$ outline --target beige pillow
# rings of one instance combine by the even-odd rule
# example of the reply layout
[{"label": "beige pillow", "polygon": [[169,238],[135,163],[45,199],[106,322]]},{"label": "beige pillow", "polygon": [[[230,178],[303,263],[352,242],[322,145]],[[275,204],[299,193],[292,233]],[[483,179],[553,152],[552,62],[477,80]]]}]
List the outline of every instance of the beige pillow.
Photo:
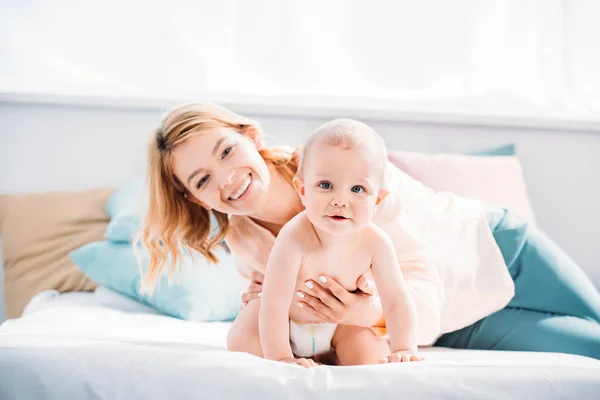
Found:
[{"label": "beige pillow", "polygon": [[113,189],[98,189],[86,191],[41,193],[20,195],[0,195],[0,234],[2,238],[5,274],[5,302],[7,319],[19,317],[32,297],[43,290],[54,289],[61,292],[78,291],[91,291],[97,286],[79,270],[68,257],[68,253],[86,243],[102,239],[104,231],[109,221],[104,207]]}]

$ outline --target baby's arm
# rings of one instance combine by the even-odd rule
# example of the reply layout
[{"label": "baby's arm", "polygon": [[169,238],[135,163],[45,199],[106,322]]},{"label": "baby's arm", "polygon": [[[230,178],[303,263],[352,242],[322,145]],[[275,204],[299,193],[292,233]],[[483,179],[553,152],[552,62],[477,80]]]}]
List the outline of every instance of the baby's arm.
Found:
[{"label": "baby's arm", "polygon": [[394,359],[396,354],[398,361],[411,361],[411,355],[416,356],[417,346],[418,318],[415,305],[403,276],[392,241],[383,231],[378,230],[374,258],[373,256],[372,272],[375,283],[378,289],[385,317],[387,321],[387,329],[389,333],[392,354],[389,359]]},{"label": "baby's arm", "polygon": [[299,245],[294,240],[293,235],[289,227],[284,227],[279,234],[271,251],[265,272],[259,315],[259,333],[263,354],[266,359],[295,363],[289,340],[289,309],[291,304],[299,270],[302,262],[302,256]]}]

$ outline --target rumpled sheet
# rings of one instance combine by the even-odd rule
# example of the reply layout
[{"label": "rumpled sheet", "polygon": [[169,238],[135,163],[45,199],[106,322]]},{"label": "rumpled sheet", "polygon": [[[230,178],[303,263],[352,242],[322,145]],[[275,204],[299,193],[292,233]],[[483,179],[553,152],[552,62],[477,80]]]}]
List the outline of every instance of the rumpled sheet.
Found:
[{"label": "rumpled sheet", "polygon": [[0,399],[149,399],[266,399],[324,398],[333,399],[397,398],[412,399],[552,398],[593,399],[600,393],[600,360],[564,354],[455,350],[440,348],[423,349],[427,362],[354,367],[336,367],[322,366],[311,369],[264,360],[247,354],[227,352],[224,347],[229,323],[201,323],[184,321],[156,314],[126,311],[99,304],[82,294],[78,300],[74,298],[53,307],[40,305],[33,307],[21,318],[5,322],[0,328]]}]

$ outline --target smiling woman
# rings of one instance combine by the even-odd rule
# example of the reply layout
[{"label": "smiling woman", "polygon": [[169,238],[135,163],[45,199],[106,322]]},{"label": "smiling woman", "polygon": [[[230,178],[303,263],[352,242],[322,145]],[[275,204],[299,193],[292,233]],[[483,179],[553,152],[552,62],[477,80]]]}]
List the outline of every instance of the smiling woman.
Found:
[{"label": "smiling woman", "polygon": [[[267,213],[270,217],[264,219],[265,225],[276,231],[302,208],[290,182],[295,169],[290,167],[290,163],[294,163],[294,152],[288,148],[265,149],[261,127],[255,121],[242,117],[214,104],[191,104],[178,107],[167,113],[159,129],[149,142],[148,182],[150,190],[148,214],[140,237],[150,254],[149,268],[144,283],[145,290],[151,291],[167,259],[172,259],[171,269],[172,273],[179,257],[179,244],[189,249],[195,249],[213,262],[217,261],[213,251],[224,239],[229,229],[228,214],[261,216]],[[209,237],[211,230],[209,212],[213,213],[218,223],[217,233]],[[277,203],[291,204],[291,211],[277,213]]]},{"label": "smiling woman", "polygon": [[186,196],[191,200],[197,201],[209,211],[215,209],[228,214],[235,210],[245,210],[249,212],[263,208],[267,199],[265,194],[270,182],[270,176],[265,163],[256,152],[256,145],[250,137],[242,135],[232,128],[215,128],[210,135],[196,135],[175,148],[172,155],[173,163],[173,172],[179,182],[184,182]]}]

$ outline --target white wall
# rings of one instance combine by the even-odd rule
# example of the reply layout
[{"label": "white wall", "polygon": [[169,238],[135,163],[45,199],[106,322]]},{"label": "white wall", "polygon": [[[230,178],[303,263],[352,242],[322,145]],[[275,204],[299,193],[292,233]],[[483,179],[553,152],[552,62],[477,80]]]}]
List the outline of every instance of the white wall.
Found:
[{"label": "white wall", "polygon": [[[600,233],[600,130],[569,130],[565,124],[557,128],[524,128],[463,123],[408,122],[374,114],[363,118],[354,112],[307,112],[305,117],[297,110],[276,110],[276,116],[272,109],[247,106],[235,109],[258,119],[269,134],[277,136],[283,144],[300,145],[308,132],[331,117],[360,117],[375,128],[385,139],[390,149],[448,152],[467,152],[515,142],[524,170],[532,203],[540,226],[580,264],[600,287],[600,246],[596,242]],[[82,105],[23,101],[13,102],[0,97],[0,193],[14,193],[80,189],[121,184],[144,172],[145,140],[155,126],[164,108],[156,105],[122,104],[113,107],[106,103]]]}]

